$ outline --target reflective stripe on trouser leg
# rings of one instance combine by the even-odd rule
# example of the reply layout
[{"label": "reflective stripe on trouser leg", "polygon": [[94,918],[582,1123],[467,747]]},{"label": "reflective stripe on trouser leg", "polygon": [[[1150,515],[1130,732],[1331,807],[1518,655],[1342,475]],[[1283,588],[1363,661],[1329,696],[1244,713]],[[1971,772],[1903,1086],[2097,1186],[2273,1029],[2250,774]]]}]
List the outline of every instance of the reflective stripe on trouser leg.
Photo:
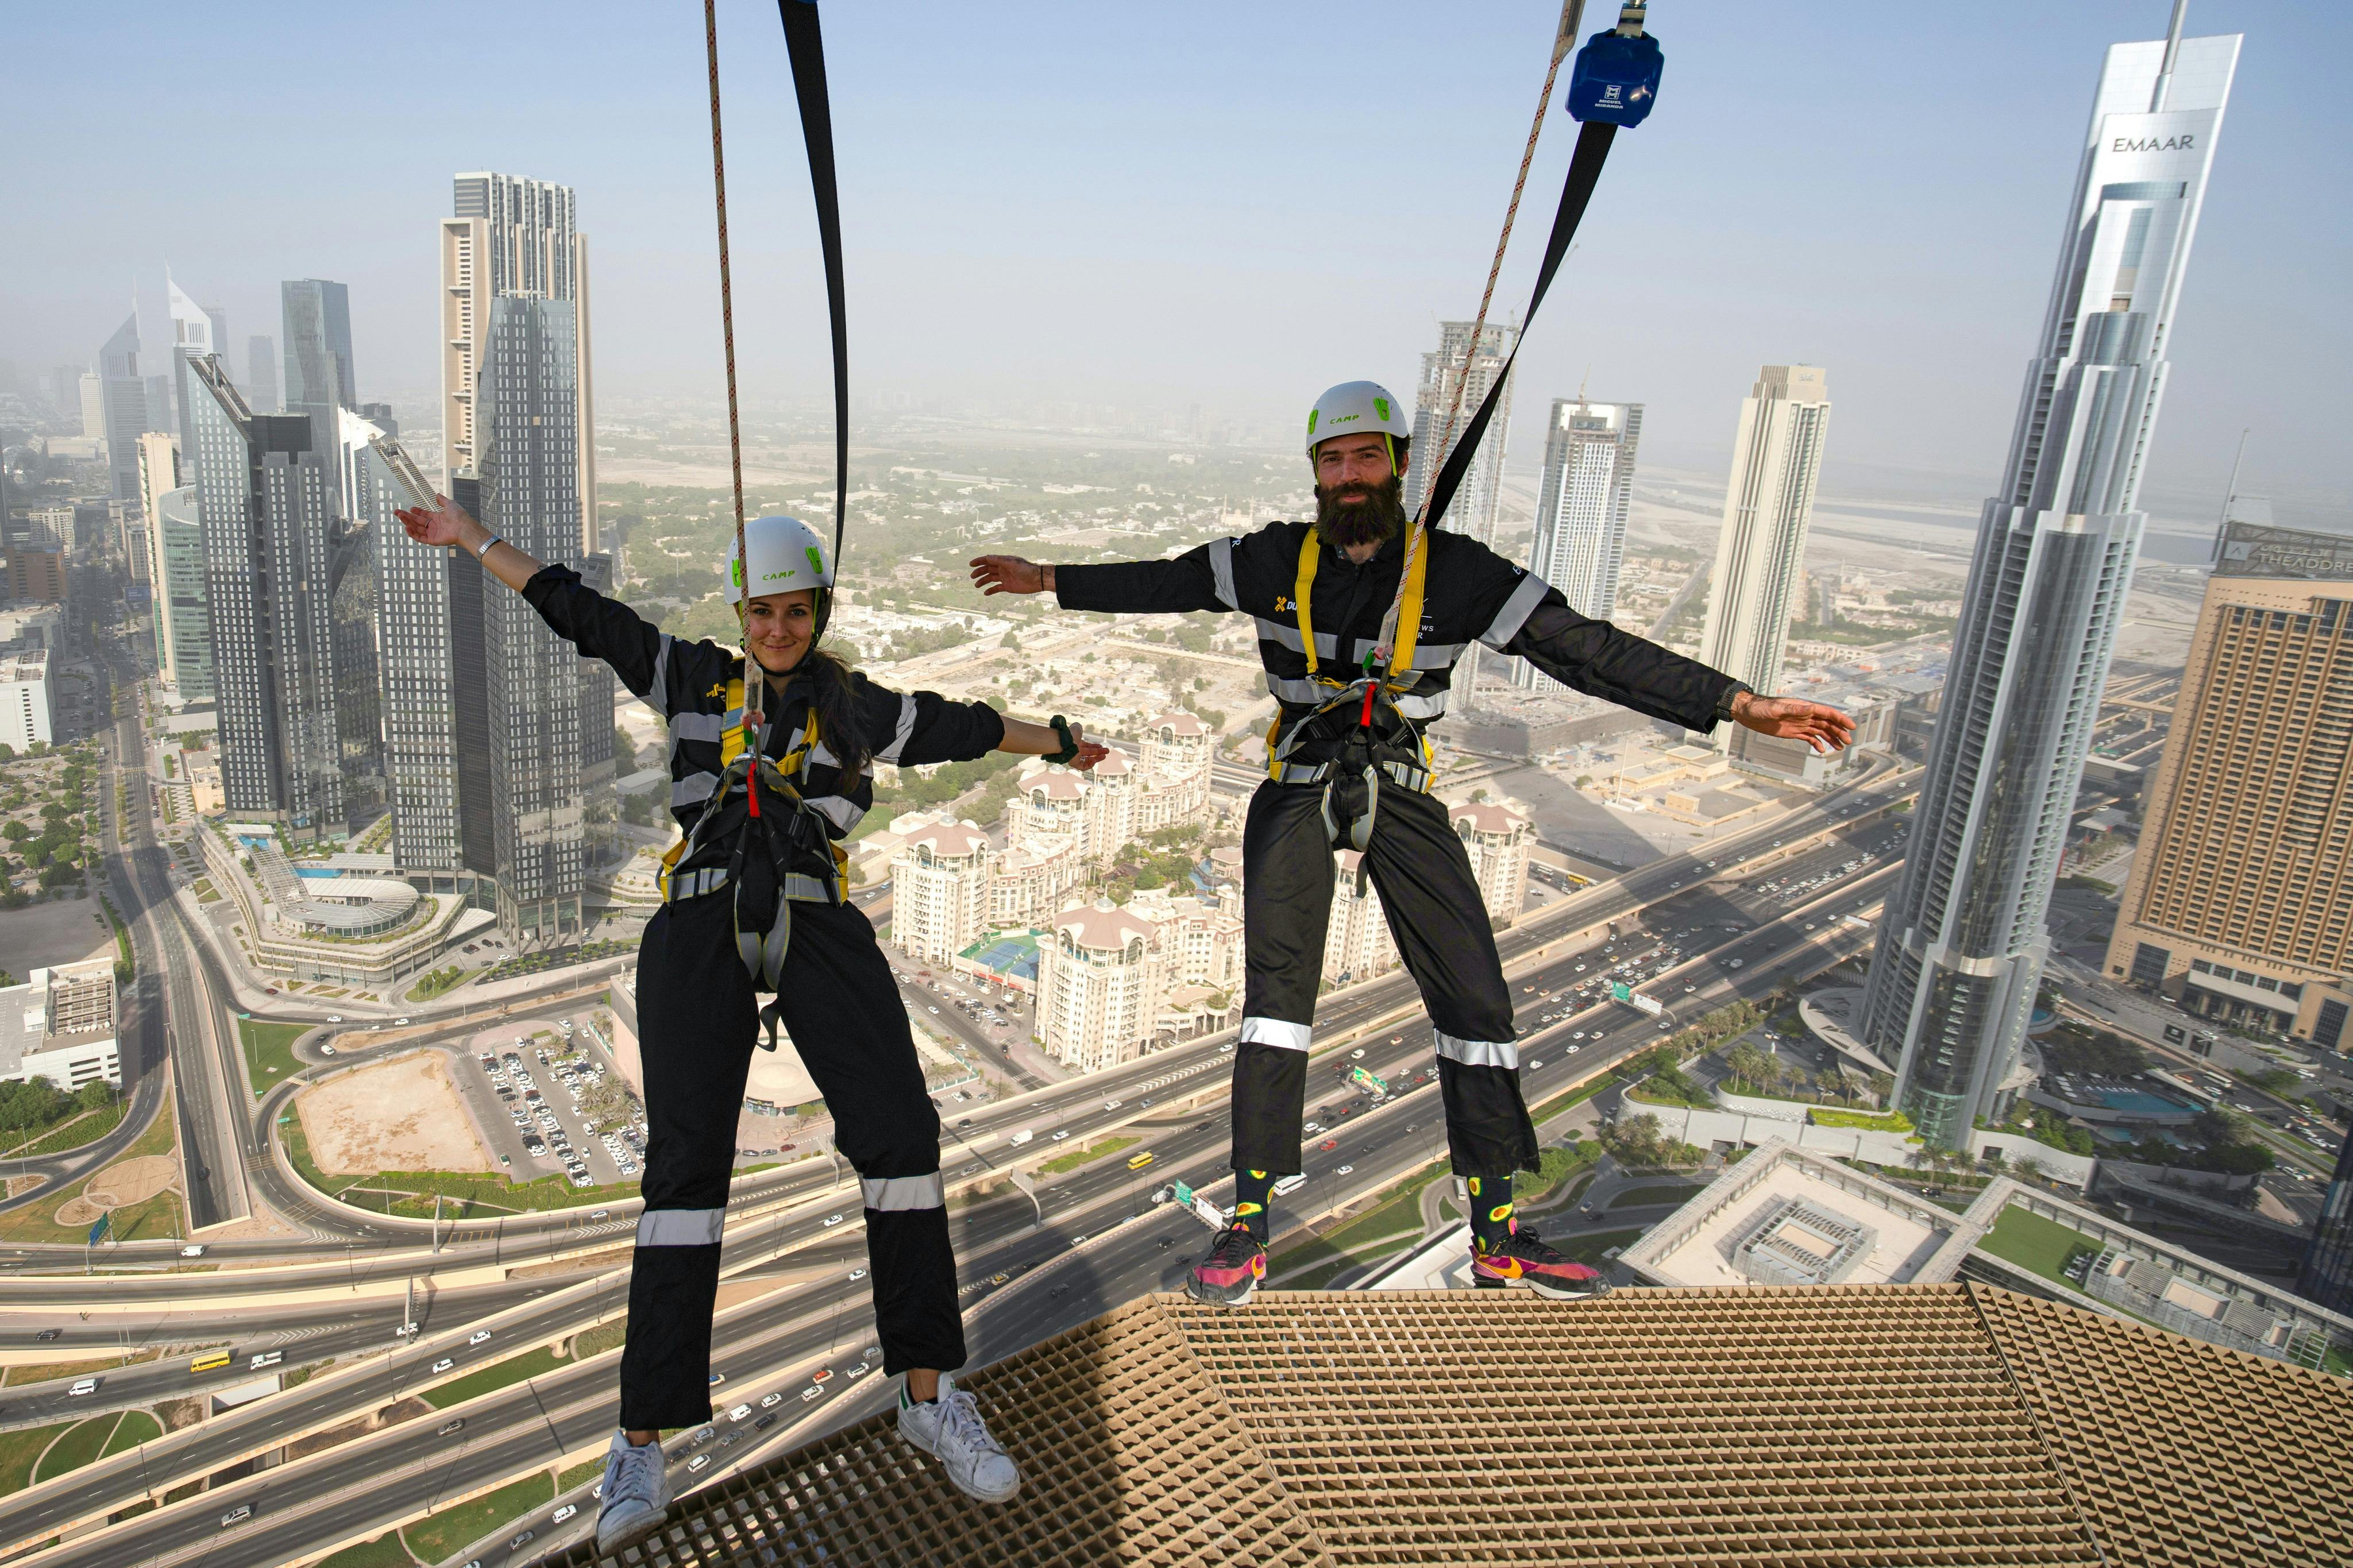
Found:
[{"label": "reflective stripe on trouser leg", "polygon": [[966,1352],[940,1171],[939,1117],[926,1089],[905,1012],[869,920],[854,905],[801,904],[795,909],[795,934],[779,997],[782,1020],[835,1121],[836,1147],[860,1176],[877,1333],[886,1373],[920,1368],[952,1372],[964,1364]]},{"label": "reflective stripe on trouser leg", "polygon": [[1301,1170],[1301,1123],[1314,1014],[1332,894],[1333,860],[1321,819],[1321,788],[1266,783],[1260,784],[1250,804],[1243,844],[1246,973],[1244,1016],[1231,1078],[1232,1165],[1288,1175]]},{"label": "reflective stripe on trouser leg", "polygon": [[637,1229],[636,1246],[642,1247],[718,1246],[722,1239],[725,1211],[723,1207],[709,1209],[675,1209],[648,1210],[642,1213]]},{"label": "reflective stripe on trouser leg", "polygon": [[1461,841],[1452,830],[1448,809],[1426,795],[1399,789],[1383,792],[1381,815],[1366,858],[1403,963],[1418,984],[1432,1023],[1453,1168],[1459,1175],[1502,1175],[1539,1167],[1535,1136],[1519,1086],[1512,1005],[1491,926]]},{"label": "reflective stripe on trouser leg", "polygon": [[1246,1016],[1240,1025],[1239,1037],[1241,1042],[1260,1044],[1305,1053],[1311,1048],[1313,1025],[1273,1018]]}]

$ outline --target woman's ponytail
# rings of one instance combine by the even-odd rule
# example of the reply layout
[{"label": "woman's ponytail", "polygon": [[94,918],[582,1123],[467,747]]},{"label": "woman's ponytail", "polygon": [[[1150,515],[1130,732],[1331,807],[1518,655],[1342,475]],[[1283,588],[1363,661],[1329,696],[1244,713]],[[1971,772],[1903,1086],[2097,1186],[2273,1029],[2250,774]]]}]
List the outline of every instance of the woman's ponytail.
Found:
[{"label": "woman's ponytail", "polygon": [[845,776],[855,777],[868,762],[868,744],[860,725],[849,667],[830,652],[812,647],[804,656],[799,672],[808,683],[809,700],[817,713],[822,743],[836,757]]}]

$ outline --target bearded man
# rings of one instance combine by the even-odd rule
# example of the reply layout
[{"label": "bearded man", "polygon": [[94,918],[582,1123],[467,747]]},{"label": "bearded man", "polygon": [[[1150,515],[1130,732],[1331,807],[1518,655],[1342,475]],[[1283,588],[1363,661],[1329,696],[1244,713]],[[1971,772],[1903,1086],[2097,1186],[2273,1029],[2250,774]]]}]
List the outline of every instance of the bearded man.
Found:
[{"label": "bearded man", "polygon": [[1400,404],[1378,384],[1354,381],[1329,389],[1312,408],[1305,431],[1318,507],[1315,523],[1275,522],[1246,536],[1217,539],[1170,560],[1057,566],[1002,555],[975,559],[971,576],[987,594],[1055,592],[1063,608],[1130,614],[1215,611],[1251,615],[1277,716],[1268,736],[1269,775],[1250,801],[1243,847],[1247,984],[1231,1093],[1236,1211],[1187,1285],[1197,1300],[1246,1305],[1265,1272],[1273,1184],[1300,1169],[1304,1088],[1337,849],[1357,850],[1431,1020],[1453,1170],[1472,1196],[1472,1274],[1481,1288],[1523,1284],[1549,1298],[1588,1298],[1607,1289],[1599,1273],[1565,1257],[1512,1218],[1514,1173],[1539,1169],[1535,1134],[1521,1090],[1511,1000],[1482,898],[1449,809],[1432,797],[1425,727],[1446,711],[1452,668],[1472,639],[1528,661],[1571,688],[1696,731],[1727,721],[1833,751],[1852,739],[1852,721],[1820,703],[1758,695],[1733,678],[1571,609],[1559,592],[1470,537],[1409,527],[1401,495],[1411,432]]}]

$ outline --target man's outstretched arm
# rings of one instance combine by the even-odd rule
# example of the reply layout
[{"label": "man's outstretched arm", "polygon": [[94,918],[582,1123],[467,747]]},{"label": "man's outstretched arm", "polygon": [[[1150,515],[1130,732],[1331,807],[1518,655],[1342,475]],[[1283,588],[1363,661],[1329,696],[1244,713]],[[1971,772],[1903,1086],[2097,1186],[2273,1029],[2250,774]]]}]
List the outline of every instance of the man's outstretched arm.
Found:
[{"label": "man's outstretched arm", "polygon": [[1018,556],[982,556],[970,562],[972,581],[987,595],[1054,592],[1062,608],[1134,614],[1221,610],[1233,608],[1229,564],[1224,593],[1213,556],[1222,545],[1229,563],[1232,541],[1218,540],[1171,559],[1076,565],[1033,563]]}]

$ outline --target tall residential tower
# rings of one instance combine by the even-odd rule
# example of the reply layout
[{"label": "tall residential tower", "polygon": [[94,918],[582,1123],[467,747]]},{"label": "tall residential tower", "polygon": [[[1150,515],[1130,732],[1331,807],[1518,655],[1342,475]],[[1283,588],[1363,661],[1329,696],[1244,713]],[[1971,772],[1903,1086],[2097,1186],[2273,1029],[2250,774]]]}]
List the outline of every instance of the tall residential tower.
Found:
[{"label": "tall residential tower", "polygon": [[[1557,587],[1577,613],[1604,620],[1613,616],[1630,506],[1630,494],[1643,411],[1642,405],[1594,403],[1579,397],[1556,400],[1551,406],[1544,474],[1530,549],[1529,572]],[[1531,689],[1559,690],[1560,684],[1524,660],[1514,660],[1514,683]]]},{"label": "tall residential tower", "polygon": [[2109,974],[2165,993],[2200,1016],[2267,1032],[2291,1032],[2333,1050],[2353,1043],[2347,1027],[2353,973],[2353,537],[2230,521],[2210,578],[2106,960]]},{"label": "tall residential tower", "polygon": [[[1473,343],[1473,321],[1441,321],[1439,349],[1421,356],[1409,464],[1402,496],[1409,517],[1419,514],[1437,476],[1498,376],[1505,376],[1495,412],[1451,505],[1443,525],[1491,545],[1495,542],[1504,455],[1508,445],[1513,386],[1505,369],[1517,338],[1516,328],[1491,323],[1481,326]],[[1458,663],[1455,678],[1467,708],[1476,689],[1484,648],[1473,642]]]},{"label": "tall residential tower", "polygon": [[2238,36],[2180,40],[2178,9],[2172,38],[2110,47],[2070,196],[2052,293],[2026,382],[2000,491],[1985,504],[1902,883],[1883,915],[1862,1018],[1866,1039],[1899,1066],[1898,1100],[1932,1145],[1966,1148],[1976,1116],[1999,1120],[2032,1072],[2021,1051],[2049,945],[2044,919],[2144,526],[2137,498],[2167,372],[2165,355],[2239,48]]},{"label": "tall residential tower", "polygon": [[1831,405],[1823,369],[1807,365],[1766,365],[1743,403],[1710,589],[1699,659],[1769,695],[1778,689],[1813,506]]}]

